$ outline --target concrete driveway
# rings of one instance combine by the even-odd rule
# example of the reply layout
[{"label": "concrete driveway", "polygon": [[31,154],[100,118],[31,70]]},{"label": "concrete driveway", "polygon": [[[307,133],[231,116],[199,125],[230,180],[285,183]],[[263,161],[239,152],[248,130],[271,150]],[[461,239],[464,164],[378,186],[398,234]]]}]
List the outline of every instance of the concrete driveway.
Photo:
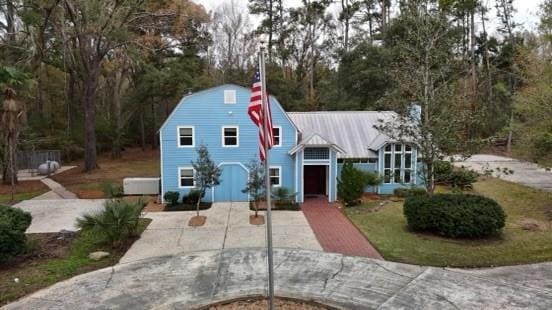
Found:
[{"label": "concrete driveway", "polygon": [[[455,166],[464,166],[468,168],[479,172],[483,172],[488,169],[491,169],[495,171],[493,175],[502,179],[513,182],[518,183],[535,188],[547,191],[552,191],[552,171],[547,171],[543,168],[533,163],[518,160],[506,157],[491,155],[477,154],[479,155],[474,155],[467,160],[455,162]],[[513,174],[507,175],[497,172],[495,168],[505,168],[513,170]]]},{"label": "concrete driveway", "polygon": [[[249,210],[248,203],[244,202],[230,203],[213,203],[211,208],[199,213],[207,217],[206,225],[199,227],[188,227],[188,222],[191,217],[195,216],[195,212],[149,212],[144,217],[153,219],[148,227],[122,258],[119,263],[126,263],[152,257],[170,255],[182,252],[190,252],[231,248],[258,247],[264,247],[266,238],[264,225],[258,226],[249,224],[249,216],[254,213]],[[306,249],[313,250],[322,250],[302,211],[274,211],[273,216],[273,247]]]},{"label": "concrete driveway", "polygon": [[76,219],[86,213],[92,213],[102,209],[105,200],[101,199],[94,200],[82,199],[58,199],[54,200],[25,200],[13,206],[31,213],[32,217],[32,222],[26,233],[47,233],[58,232],[61,230],[75,231]]},{"label": "concrete driveway", "polygon": [[[487,309],[552,309],[552,263],[483,270],[463,271],[452,269],[417,266],[323,252],[286,249],[275,249],[274,255],[275,269],[275,295],[280,296],[315,301],[341,309],[425,309],[430,310]],[[35,293],[5,307],[10,309],[196,309],[215,302],[265,294],[267,283],[265,250],[248,248],[189,253],[160,257],[119,265],[78,276]]]}]

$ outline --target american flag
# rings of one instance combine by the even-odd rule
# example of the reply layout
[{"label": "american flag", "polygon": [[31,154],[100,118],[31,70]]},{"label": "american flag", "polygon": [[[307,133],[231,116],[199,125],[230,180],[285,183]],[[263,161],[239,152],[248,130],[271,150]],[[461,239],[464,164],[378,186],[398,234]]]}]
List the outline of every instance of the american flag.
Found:
[{"label": "american flag", "polygon": [[262,89],[262,84],[259,66],[257,66],[255,70],[251,91],[250,102],[248,108],[248,113],[252,121],[259,129],[259,154],[261,162],[264,162],[266,157],[264,145],[265,145],[263,121],[263,108],[262,97],[261,95],[263,91],[266,95],[266,101],[267,105],[266,109],[266,130],[268,134],[267,150],[273,147],[274,142],[270,106],[268,96],[266,91]]}]

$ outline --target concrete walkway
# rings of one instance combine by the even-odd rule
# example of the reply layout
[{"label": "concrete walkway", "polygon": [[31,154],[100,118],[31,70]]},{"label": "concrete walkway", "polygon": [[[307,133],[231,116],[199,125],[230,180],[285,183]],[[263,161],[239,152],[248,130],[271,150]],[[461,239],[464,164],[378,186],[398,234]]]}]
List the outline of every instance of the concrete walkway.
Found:
[{"label": "concrete walkway", "polygon": [[337,206],[336,204],[329,204],[326,197],[319,198],[307,198],[301,207],[307,219],[324,251],[354,256],[360,256],[383,260],[383,258],[379,253],[362,234],[346,217]]},{"label": "concrete walkway", "polygon": [[[285,249],[275,249],[275,292],[277,296],[311,300],[341,309],[425,309],[429,310],[466,309],[552,309],[552,263],[484,270],[464,271],[449,269],[416,266],[322,252]],[[228,249],[224,250],[171,255],[115,266],[79,276],[52,286],[6,306],[5,309],[192,309],[216,302],[248,296],[257,296],[266,293],[266,251],[262,249]]]},{"label": "concrete walkway", "polygon": [[[59,183],[49,178],[44,178],[40,180],[40,181],[50,188],[53,193],[57,196],[58,196],[62,199],[78,199],[78,197],[73,193],[69,191]],[[55,196],[51,193],[49,197],[53,197]]]},{"label": "concrete walkway", "polygon": [[[231,248],[262,247],[266,246],[266,228],[263,224],[259,226],[249,224],[249,216],[254,213],[249,210],[249,204],[242,202],[214,203],[210,209],[199,212],[208,218],[205,225],[200,227],[192,227],[188,226],[189,219],[197,214],[192,211],[176,212],[150,212],[143,216],[153,220],[141,236],[121,259],[120,263],[125,263],[158,256],[170,255],[183,252],[191,252],[209,250],[217,250]],[[280,247],[317,250],[322,249],[302,212],[298,211],[274,211],[273,216],[273,242],[275,247]]]},{"label": "concrete walkway", "polygon": [[[513,182],[518,183],[535,188],[547,191],[552,191],[552,171],[547,171],[543,168],[533,163],[518,160],[506,157],[491,155],[478,154],[471,157],[464,161],[455,162],[455,166],[464,166],[470,169],[480,172],[490,169],[494,171],[493,175],[502,179]],[[505,168],[513,170],[513,174],[506,175],[497,171],[496,168]]]},{"label": "concrete walkway", "polygon": [[31,213],[32,217],[32,223],[25,233],[46,233],[57,232],[64,230],[75,231],[76,219],[86,213],[91,213],[96,212],[102,209],[105,200],[101,199],[94,200],[82,199],[57,199],[53,200],[25,200],[13,206]]}]

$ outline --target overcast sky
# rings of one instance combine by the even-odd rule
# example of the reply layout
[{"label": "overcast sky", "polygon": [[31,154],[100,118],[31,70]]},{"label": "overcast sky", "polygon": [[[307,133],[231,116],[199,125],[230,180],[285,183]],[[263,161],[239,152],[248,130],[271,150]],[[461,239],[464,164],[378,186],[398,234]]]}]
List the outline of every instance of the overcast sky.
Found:
[{"label": "overcast sky", "polygon": [[[540,0],[514,0],[514,5],[517,10],[515,15],[515,19],[518,24],[521,24],[524,29],[535,29],[539,19],[538,14],[539,5],[544,1]],[[482,0],[487,1],[488,5],[493,11],[488,14],[490,21],[489,31],[491,34],[499,21],[499,20],[496,16],[496,12],[494,11],[494,6],[495,0]],[[223,2],[232,0],[192,0],[203,5],[208,11],[216,8]],[[289,7],[301,5],[301,0],[284,0],[284,5]],[[234,0],[234,2],[246,9],[249,0]],[[252,16],[252,21],[256,21],[256,18]]]}]

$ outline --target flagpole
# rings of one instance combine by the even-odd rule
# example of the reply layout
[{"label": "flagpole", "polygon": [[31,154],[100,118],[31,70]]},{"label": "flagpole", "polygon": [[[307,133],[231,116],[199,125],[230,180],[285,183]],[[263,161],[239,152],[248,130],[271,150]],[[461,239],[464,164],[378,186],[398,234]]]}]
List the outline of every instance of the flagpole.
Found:
[{"label": "flagpole", "polygon": [[267,93],[266,87],[265,70],[264,47],[261,45],[260,52],[260,71],[262,87],[261,91],[262,105],[263,130],[264,134],[264,144],[263,146],[265,154],[264,168],[265,172],[266,200],[267,205],[266,212],[266,222],[267,244],[268,272],[268,300],[269,310],[274,310],[274,283],[273,258],[272,235],[271,204],[271,188],[270,179],[268,143],[269,135],[267,131],[267,114],[268,106],[267,108],[268,101],[266,97]]}]

